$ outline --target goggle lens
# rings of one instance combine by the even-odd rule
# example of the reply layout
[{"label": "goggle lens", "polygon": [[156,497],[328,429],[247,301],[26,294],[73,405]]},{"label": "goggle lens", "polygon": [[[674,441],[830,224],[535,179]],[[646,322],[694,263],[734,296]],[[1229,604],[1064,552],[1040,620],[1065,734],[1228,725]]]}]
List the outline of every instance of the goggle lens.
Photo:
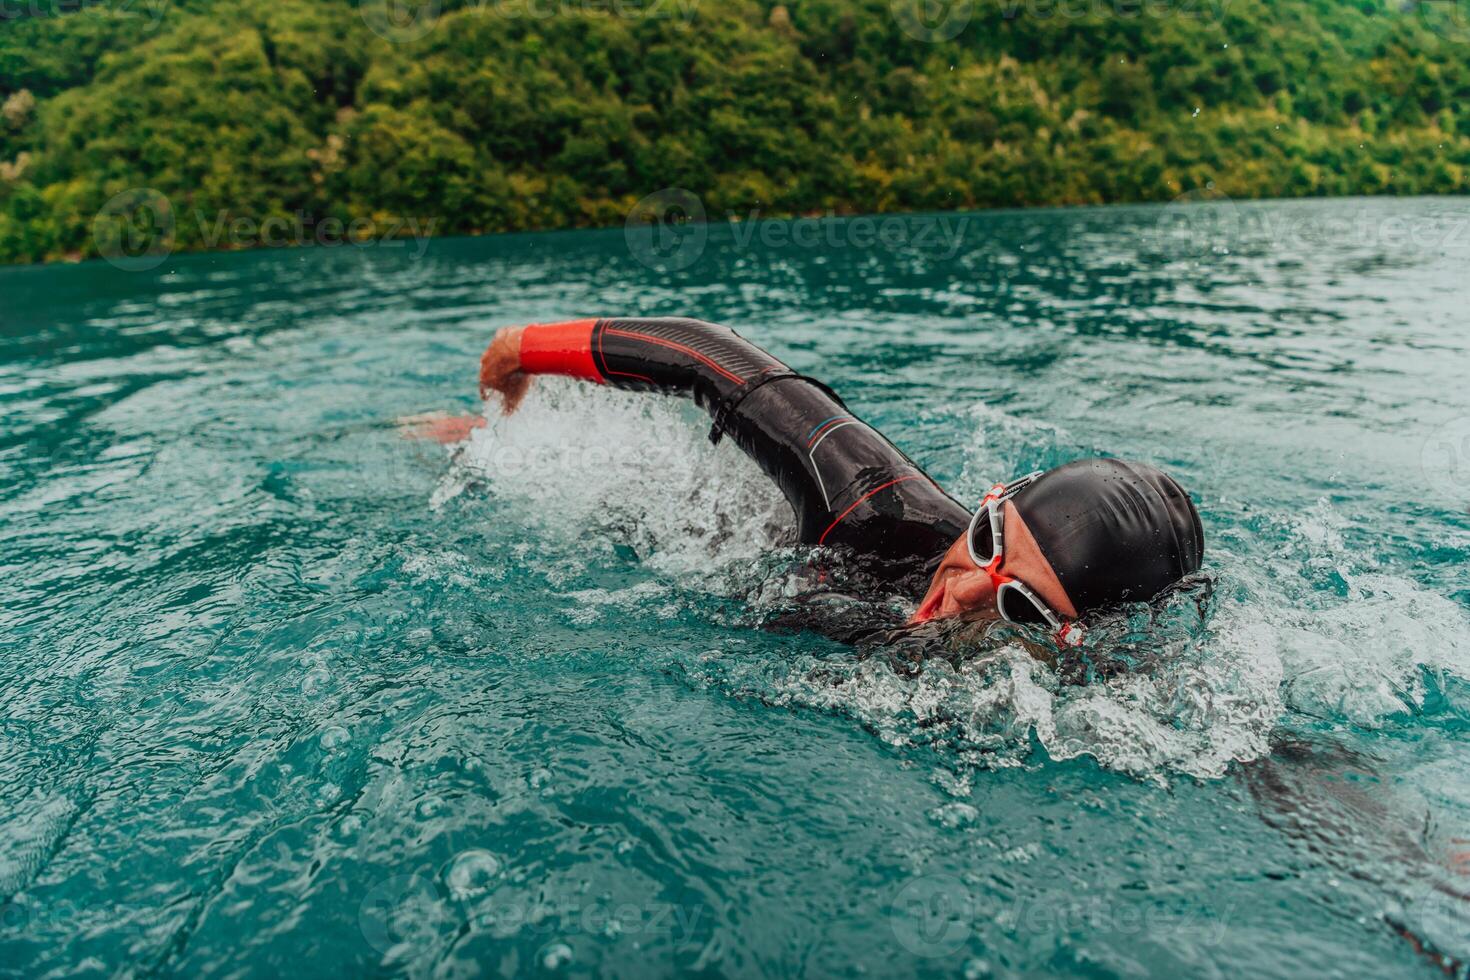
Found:
[{"label": "goggle lens", "polygon": [[1011,622],[1028,625],[1045,625],[1047,621],[1046,617],[1024,593],[1014,588],[1002,588],[997,597],[997,607],[1003,617]]},{"label": "goggle lens", "polygon": [[971,538],[971,545],[973,553],[977,558],[987,563],[994,557],[994,537],[991,522],[983,516],[975,523]]}]

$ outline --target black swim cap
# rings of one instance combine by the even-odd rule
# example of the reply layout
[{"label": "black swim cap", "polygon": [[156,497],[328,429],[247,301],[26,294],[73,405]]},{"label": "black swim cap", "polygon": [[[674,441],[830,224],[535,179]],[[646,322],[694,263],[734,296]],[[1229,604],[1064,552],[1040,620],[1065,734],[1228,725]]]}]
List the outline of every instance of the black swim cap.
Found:
[{"label": "black swim cap", "polygon": [[1171,585],[1200,568],[1204,542],[1200,518],[1187,493],[1170,477],[1150,465],[1114,459],[1098,458],[1071,462],[1046,473],[1012,499],[1044,556],[1050,562],[1079,615],[1120,602],[1149,600]]}]

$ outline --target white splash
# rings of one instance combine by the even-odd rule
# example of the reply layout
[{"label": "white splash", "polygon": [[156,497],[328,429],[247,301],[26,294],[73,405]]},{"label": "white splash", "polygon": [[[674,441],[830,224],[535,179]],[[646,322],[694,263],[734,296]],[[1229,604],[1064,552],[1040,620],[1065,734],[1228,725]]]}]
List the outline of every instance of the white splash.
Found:
[{"label": "white splash", "polygon": [[438,505],[462,491],[471,480],[484,481],[495,494],[523,504],[516,512],[535,525],[537,533],[584,545],[593,537],[631,548],[658,571],[677,576],[705,575],[714,566],[751,560],[772,547],[793,524],[790,506],[756,466],[727,440],[716,446],[708,442],[708,418],[687,402],[554,379],[539,379],[516,414],[505,418],[494,404],[488,406],[486,427],[475,431],[434,500]]}]

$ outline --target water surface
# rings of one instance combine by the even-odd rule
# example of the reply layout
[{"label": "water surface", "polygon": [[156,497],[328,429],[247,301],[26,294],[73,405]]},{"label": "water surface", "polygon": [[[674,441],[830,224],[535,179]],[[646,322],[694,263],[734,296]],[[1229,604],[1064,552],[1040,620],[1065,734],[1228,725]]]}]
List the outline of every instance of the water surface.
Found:
[{"label": "water surface", "polygon": [[[668,974],[743,975],[1437,975],[1437,956],[1470,958],[1470,907],[1452,859],[1470,833],[1470,400],[1469,205],[1457,200],[1383,200],[918,216],[877,242],[849,220],[817,223],[818,235],[718,224],[691,245],[608,232],[508,236],[413,245],[172,257],[148,272],[85,265],[0,270],[0,971],[22,975]],[[690,315],[723,322],[834,388],[964,500],[995,481],[1092,453],[1142,458],[1172,471],[1199,501],[1217,590],[1205,617],[1122,638],[1152,657],[1145,668],[1077,684],[1001,637],[910,671],[815,636],[758,629],[798,586],[785,504],[733,446],[710,446],[702,417],[676,402],[543,380],[514,419],[496,418],[458,455],[397,439],[392,420],[426,410],[474,411],[476,357],[500,325],[597,315]]]}]

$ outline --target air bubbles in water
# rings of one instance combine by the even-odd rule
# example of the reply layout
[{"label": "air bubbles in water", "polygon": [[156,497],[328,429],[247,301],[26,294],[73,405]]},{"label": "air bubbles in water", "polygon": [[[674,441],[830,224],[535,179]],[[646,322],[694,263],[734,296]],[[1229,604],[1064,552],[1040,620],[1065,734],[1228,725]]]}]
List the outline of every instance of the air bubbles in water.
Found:
[{"label": "air bubbles in water", "polygon": [[486,895],[496,887],[502,871],[502,863],[498,857],[485,850],[474,849],[461,852],[447,865],[444,874],[444,882],[450,896],[456,901],[468,902]]},{"label": "air bubbles in water", "polygon": [[320,736],[319,743],[324,750],[332,751],[346,745],[350,740],[350,734],[344,726],[334,725],[325,729]]},{"label": "air bubbles in water", "polygon": [[570,946],[559,942],[548,945],[542,952],[541,961],[544,968],[549,971],[558,971],[570,964],[573,959],[573,952]]}]

